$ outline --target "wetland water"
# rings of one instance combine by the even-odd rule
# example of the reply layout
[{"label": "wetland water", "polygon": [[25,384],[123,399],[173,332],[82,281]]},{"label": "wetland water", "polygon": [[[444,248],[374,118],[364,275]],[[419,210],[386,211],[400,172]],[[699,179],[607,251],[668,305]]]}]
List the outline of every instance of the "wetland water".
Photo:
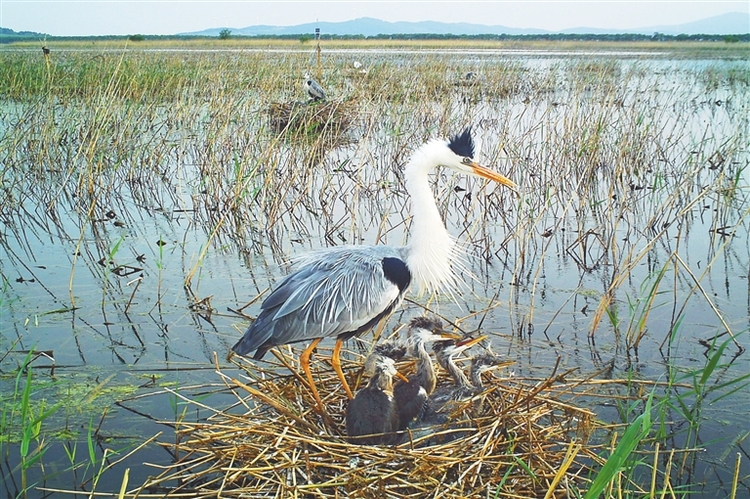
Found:
[{"label": "wetland water", "polygon": [[[31,440],[30,450],[45,448],[43,457],[27,468],[29,486],[117,493],[127,467],[132,485],[157,472],[145,463],[166,465],[173,462],[168,447],[176,420],[199,421],[211,411],[178,398],[176,392],[220,410],[233,401],[214,374],[215,361],[232,372],[224,357],[250,321],[238,311],[284,276],[290,260],[314,248],[350,243],[403,244],[409,214],[400,170],[412,151],[427,138],[452,134],[471,123],[480,145],[476,158],[518,182],[520,195],[467,178],[435,174],[435,191],[449,231],[465,245],[466,287],[453,301],[445,297],[429,301],[430,309],[467,330],[491,335],[493,348],[516,360],[515,376],[547,377],[559,357],[561,370],[577,369],[575,375],[666,382],[696,387],[696,393],[677,387],[654,389],[656,396],[671,400],[663,446],[706,449],[681,460],[672,472],[672,484],[706,497],[727,496],[738,452],[743,457],[738,493],[748,494],[750,409],[748,339],[750,308],[748,165],[750,66],[749,62],[652,58],[525,56],[490,53],[367,53],[339,51],[325,59],[323,83],[350,119],[344,132],[298,135],[273,133],[266,112],[271,103],[303,99],[300,76],[314,64],[310,53],[141,53],[114,60],[109,83],[89,95],[64,94],[65,73],[110,63],[107,55],[60,51],[47,94],[25,102],[5,101],[0,112],[0,156],[2,180],[0,379],[3,397],[2,495],[15,498],[21,488],[21,392],[29,382],[31,415],[60,403]],[[153,59],[168,72],[174,63],[178,90],[164,98],[123,93],[130,59]],[[388,323],[389,330],[422,312],[429,298],[412,296]],[[621,422],[624,409],[614,400],[597,399],[591,407],[604,422]],[[482,76],[476,85],[461,82],[468,70]],[[252,317],[258,312],[258,300],[241,310]],[[31,376],[19,371],[31,351]],[[350,68],[356,58],[369,70],[364,74]],[[98,478],[102,463],[113,466]]]}]

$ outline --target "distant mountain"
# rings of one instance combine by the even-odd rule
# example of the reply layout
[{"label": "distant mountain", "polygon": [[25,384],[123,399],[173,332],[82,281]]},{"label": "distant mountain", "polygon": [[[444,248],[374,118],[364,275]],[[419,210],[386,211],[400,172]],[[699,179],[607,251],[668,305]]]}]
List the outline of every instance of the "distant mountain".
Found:
[{"label": "distant mountain", "polygon": [[717,34],[721,35],[740,34],[745,34],[750,33],[750,14],[735,12],[712,17],[690,23],[668,26],[656,26],[648,28],[644,28],[641,32],[648,33],[652,33],[656,32],[673,35],[684,34]]},{"label": "distant mountain", "polygon": [[291,26],[277,26],[259,25],[240,28],[218,27],[197,32],[181,33],[179,35],[210,36],[218,36],[221,30],[228,29],[234,34],[248,36],[313,34],[318,26],[323,35],[361,35],[365,36],[411,34],[467,35],[500,34],[514,35],[560,33],[587,34],[620,34],[624,33],[645,34],[661,33],[670,35],[687,34],[707,34],[722,35],[750,33],[750,14],[736,12],[721,15],[685,24],[647,27],[623,30],[582,27],[555,32],[539,29],[515,28],[497,25],[492,26],[467,23],[447,23],[430,21],[414,22],[389,22],[367,17],[341,22],[328,22],[310,23]]},{"label": "distant mountain", "polygon": [[447,23],[430,21],[414,22],[390,22],[365,17],[343,22],[326,22],[310,23],[291,26],[277,26],[259,25],[240,28],[212,28],[197,32],[181,33],[183,35],[210,36],[217,36],[222,29],[229,29],[233,34],[250,36],[314,34],[316,26],[320,28],[322,34],[333,35],[361,35],[366,36],[408,34],[443,34],[466,35],[493,34],[535,34],[548,33],[544,30],[532,29],[521,29],[502,26],[489,26],[466,23]]}]

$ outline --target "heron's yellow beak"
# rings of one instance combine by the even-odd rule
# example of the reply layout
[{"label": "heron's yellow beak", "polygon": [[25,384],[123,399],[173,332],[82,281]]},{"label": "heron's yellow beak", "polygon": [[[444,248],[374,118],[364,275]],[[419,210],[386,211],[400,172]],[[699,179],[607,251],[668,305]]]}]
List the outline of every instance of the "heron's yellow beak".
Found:
[{"label": "heron's yellow beak", "polygon": [[472,161],[469,165],[471,168],[474,174],[480,177],[495,181],[510,188],[515,191],[517,191],[517,185],[513,181],[497,172]]}]

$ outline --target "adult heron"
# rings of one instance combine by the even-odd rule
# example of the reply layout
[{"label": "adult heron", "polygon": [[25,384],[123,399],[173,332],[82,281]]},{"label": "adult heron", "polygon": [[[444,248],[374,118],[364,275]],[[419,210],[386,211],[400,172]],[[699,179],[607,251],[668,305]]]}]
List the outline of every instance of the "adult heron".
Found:
[{"label": "adult heron", "polygon": [[309,364],[310,355],[322,338],[335,336],[336,342],[332,354],[332,365],[351,400],[353,395],[342,372],[339,357],[343,341],[369,330],[393,312],[401,303],[408,288],[413,285],[421,292],[455,288],[458,282],[452,267],[456,251],[454,240],[445,228],[429,184],[429,173],[441,165],[463,174],[489,179],[514,189],[514,181],[473,161],[474,149],[471,128],[467,127],[464,131],[448,140],[431,140],[416,150],[404,169],[405,187],[412,200],[411,236],[407,245],[403,247],[350,245],[314,251],[302,260],[299,267],[285,278],[262,303],[259,315],[232,349],[237,354],[244,355],[254,351],[254,359],[261,359],[269,349],[279,345],[312,340],[299,359],[319,409],[323,406],[314,384]]},{"label": "adult heron", "polygon": [[305,81],[303,85],[304,89],[313,101],[324,100],[326,99],[326,95],[323,89],[320,84],[309,75],[305,75]]},{"label": "adult heron", "polygon": [[373,445],[394,443],[395,436],[394,432],[397,428],[399,418],[393,392],[393,376],[397,373],[393,359],[374,353],[367,358],[365,370],[372,374],[367,386],[357,392],[356,396],[349,402],[346,412],[346,430],[351,442],[366,445]]}]

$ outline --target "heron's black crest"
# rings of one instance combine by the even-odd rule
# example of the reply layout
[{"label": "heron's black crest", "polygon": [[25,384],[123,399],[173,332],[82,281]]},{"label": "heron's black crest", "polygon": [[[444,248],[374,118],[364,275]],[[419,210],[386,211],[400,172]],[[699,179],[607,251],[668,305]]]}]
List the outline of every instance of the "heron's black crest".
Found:
[{"label": "heron's black crest", "polygon": [[474,145],[471,133],[471,127],[469,126],[460,134],[456,135],[450,139],[448,146],[453,152],[459,156],[473,158],[474,152]]},{"label": "heron's black crest", "polygon": [[411,273],[405,263],[405,262],[397,258],[387,257],[382,259],[382,266],[384,274],[387,280],[393,283],[398,287],[400,292],[403,293],[410,283],[411,279]]}]

